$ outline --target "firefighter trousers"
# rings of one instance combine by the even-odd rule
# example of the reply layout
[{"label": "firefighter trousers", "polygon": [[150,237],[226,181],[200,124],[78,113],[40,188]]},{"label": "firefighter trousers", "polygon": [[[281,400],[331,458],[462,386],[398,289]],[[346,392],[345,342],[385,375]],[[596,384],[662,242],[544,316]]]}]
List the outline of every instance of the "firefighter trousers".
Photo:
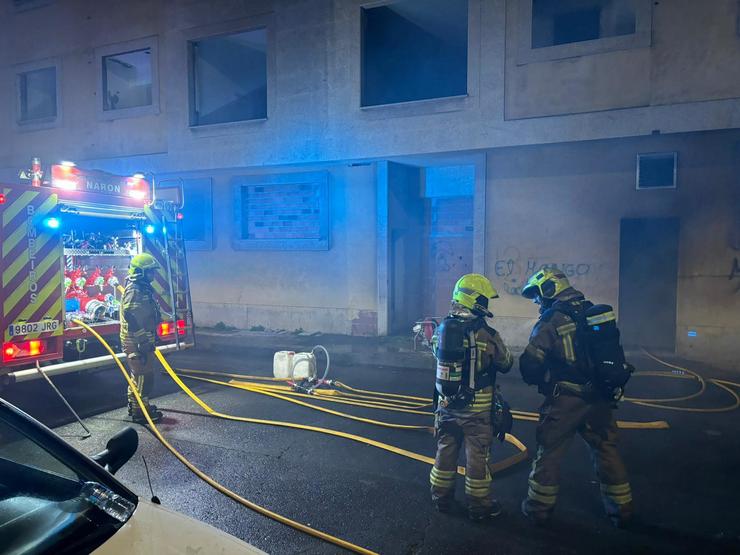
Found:
[{"label": "firefighter trousers", "polygon": [[556,396],[547,398],[540,410],[540,422],[537,429],[538,450],[529,477],[528,496],[524,503],[527,513],[540,518],[548,518],[555,506],[559,487],[560,462],[574,436],[577,432],[590,448],[594,467],[599,480],[602,499],[607,514],[615,523],[626,522],[632,515],[632,496],[626,470],[617,448],[617,428],[610,404],[601,400],[589,400],[575,394],[562,392]]},{"label": "firefighter trousers", "polygon": [[484,512],[492,506],[492,499],[490,491],[491,477],[488,465],[488,459],[493,437],[490,411],[466,416],[456,416],[446,415],[442,417],[438,432],[436,459],[430,475],[431,493],[434,502],[440,504],[450,504],[454,496],[454,489],[460,449],[464,446],[466,458],[465,490],[469,511],[474,512]]},{"label": "firefighter trousers", "polygon": [[[123,350],[127,355],[128,364],[130,375],[144,403],[148,405],[148,399],[153,387],[155,373],[156,371],[153,353],[142,353],[135,351],[130,352],[125,349]],[[127,396],[129,407],[132,407],[134,411],[138,411],[138,405],[130,387],[127,388]]]}]

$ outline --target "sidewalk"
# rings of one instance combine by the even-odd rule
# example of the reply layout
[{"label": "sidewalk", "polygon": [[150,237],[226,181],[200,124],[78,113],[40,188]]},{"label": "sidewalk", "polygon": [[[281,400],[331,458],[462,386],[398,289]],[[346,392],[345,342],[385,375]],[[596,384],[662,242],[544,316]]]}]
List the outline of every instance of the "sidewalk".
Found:
[{"label": "sidewalk", "polygon": [[[287,350],[299,352],[310,351],[315,345],[323,345],[330,353],[332,364],[351,365],[367,365],[390,366],[417,369],[430,370],[435,363],[429,348],[419,343],[415,352],[412,336],[395,336],[373,337],[324,334],[297,334],[289,332],[281,332],[234,330],[218,330],[211,328],[197,328],[196,333],[198,350],[224,352],[243,352],[248,351],[251,357],[271,360],[276,351]],[[324,356],[319,352],[319,360]]]},{"label": "sidewalk", "polygon": [[[310,351],[315,345],[323,345],[330,353],[332,364],[388,366],[429,371],[434,368],[434,359],[429,348],[419,342],[415,351],[412,335],[375,337],[328,334],[313,334],[278,331],[220,330],[212,328],[197,328],[196,333],[198,350],[231,353],[243,353],[248,352],[250,357],[271,362],[275,351],[288,350],[297,352]],[[731,367],[715,365],[702,361],[688,360],[672,353],[655,352],[664,360],[677,364],[687,364],[693,369],[705,373],[735,379],[738,372]],[[628,361],[643,355],[642,350],[626,351]],[[516,360],[524,349],[510,346]],[[323,355],[319,352],[320,361]]]}]

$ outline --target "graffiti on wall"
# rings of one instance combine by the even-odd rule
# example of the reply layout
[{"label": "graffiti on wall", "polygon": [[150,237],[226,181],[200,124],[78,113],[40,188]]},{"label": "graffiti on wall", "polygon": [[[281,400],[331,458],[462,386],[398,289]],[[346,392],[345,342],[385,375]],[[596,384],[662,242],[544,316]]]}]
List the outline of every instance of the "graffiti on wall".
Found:
[{"label": "graffiti on wall", "polygon": [[505,248],[495,262],[494,271],[497,281],[508,294],[517,296],[521,294],[522,287],[528,278],[538,270],[545,268],[558,269],[571,278],[583,277],[591,273],[593,264],[585,261],[556,261],[523,256],[517,247],[510,246]]}]

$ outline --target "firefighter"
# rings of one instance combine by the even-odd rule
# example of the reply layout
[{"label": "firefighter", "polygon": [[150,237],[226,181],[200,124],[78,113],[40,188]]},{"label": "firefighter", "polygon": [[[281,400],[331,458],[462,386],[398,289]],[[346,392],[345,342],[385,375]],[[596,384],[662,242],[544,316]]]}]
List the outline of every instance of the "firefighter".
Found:
[{"label": "firefighter", "polygon": [[[120,337],[123,350],[127,357],[131,376],[152,420],[157,421],[163,416],[155,405],[149,404],[148,398],[153,386],[155,371],[155,362],[154,358],[156,331],[161,319],[160,309],[154,297],[154,291],[151,284],[155,272],[159,265],[152,255],[145,253],[134,256],[131,261],[120,311]],[[146,423],[144,415],[129,386],[127,394],[129,416],[137,423]]]},{"label": "firefighter", "polygon": [[[454,289],[450,313],[439,326],[434,347],[437,364],[437,379],[434,396],[435,428],[437,439],[437,453],[430,477],[432,499],[439,512],[448,512],[452,508],[458,457],[461,448],[465,448],[466,462],[465,491],[468,504],[468,515],[471,520],[481,520],[498,516],[503,510],[490,493],[491,477],[488,462],[493,436],[491,415],[496,373],[509,371],[514,360],[498,332],[488,325],[485,317],[492,317],[489,307],[490,300],[499,296],[487,278],[479,274],[466,274],[459,279]],[[471,379],[475,382],[471,388],[467,386]]]},{"label": "firefighter", "polygon": [[533,329],[528,344],[519,361],[522,378],[528,385],[536,385],[545,398],[540,410],[537,438],[538,448],[529,478],[528,496],[522,503],[522,512],[535,523],[542,524],[549,522],[558,494],[560,461],[577,432],[590,448],[601,491],[604,507],[613,524],[618,527],[624,526],[630,521],[632,513],[632,496],[626,470],[617,448],[617,428],[612,412],[614,401],[599,393],[592,383],[592,374],[586,351],[579,345],[576,335],[576,321],[580,312],[591,306],[582,293],[571,286],[566,276],[559,270],[543,269],[534,274],[528,281],[522,291],[523,296],[540,305],[540,317]]}]

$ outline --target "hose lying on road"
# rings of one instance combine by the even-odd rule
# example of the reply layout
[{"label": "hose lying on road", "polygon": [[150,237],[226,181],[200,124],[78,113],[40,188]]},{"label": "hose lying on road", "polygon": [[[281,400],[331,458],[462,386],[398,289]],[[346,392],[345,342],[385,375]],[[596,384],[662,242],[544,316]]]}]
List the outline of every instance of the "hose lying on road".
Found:
[{"label": "hose lying on road", "polygon": [[[232,379],[227,382],[197,377],[201,375],[244,378],[252,379],[255,377],[229,373],[184,369],[178,369],[179,373],[186,377],[225,386],[236,387],[268,395],[267,391],[286,396],[309,398],[313,400],[346,404],[375,409],[423,415],[433,417],[433,412],[406,408],[412,405],[395,405],[401,402],[410,403],[426,402],[417,408],[428,407],[430,399],[425,398],[354,389],[341,382],[333,381],[333,385],[353,391],[360,391],[370,395],[362,396],[381,399],[385,396],[393,396],[394,400],[389,398],[382,402],[364,402],[356,401],[351,398],[344,398],[345,393],[331,390],[314,389],[312,394],[308,395],[296,392],[289,386],[256,383]],[[663,420],[644,422],[619,420],[616,425],[622,429],[669,429],[669,424]],[[513,419],[534,422],[539,422],[539,413],[524,411],[512,410]],[[394,398],[412,399],[416,401],[403,401]],[[317,410],[326,410],[312,405],[308,405]],[[341,393],[343,397],[335,397],[336,393]],[[336,413],[340,416],[345,416],[344,413]],[[354,420],[358,417],[349,416]],[[388,428],[388,423],[383,424]],[[396,424],[390,427],[398,427]]]},{"label": "hose lying on road", "polygon": [[[316,432],[352,440],[428,464],[434,464],[434,458],[423,455],[365,437],[336,430],[314,426],[236,416],[217,412],[191,391],[171,368],[163,356],[159,356],[160,360],[168,373],[188,396],[209,414],[230,420],[286,427]],[[517,448],[519,453],[489,466],[492,472],[499,472],[520,462],[527,459],[528,455],[526,446],[515,437],[507,434],[506,440]],[[228,387],[235,387],[239,389],[243,389],[227,382],[219,382],[215,380],[200,378],[200,380]],[[458,474],[465,475],[465,467],[458,466]]]},{"label": "hose lying on road", "polygon": [[[699,382],[699,388],[696,392],[684,396],[668,398],[641,398],[625,397],[626,400],[638,405],[675,411],[699,413],[714,413],[734,411],[740,406],[740,396],[731,388],[732,386],[740,388],[740,384],[733,382],[716,378],[710,378],[706,380],[699,374],[687,368],[669,363],[650,353],[646,349],[642,349],[645,355],[659,363],[678,372],[635,372],[634,376],[657,376],[675,379],[694,379]],[[673,406],[666,404],[690,400],[698,397],[705,393],[707,388],[707,381],[729,393],[734,399],[733,404],[722,407],[687,407]]]},{"label": "hose lying on road", "polygon": [[[290,519],[254,503],[242,497],[213,479],[195,466],[166,440],[151,419],[138,391],[135,384],[122,364],[106,341],[91,327],[79,320],[73,321],[80,325],[95,337],[106,349],[111,355],[121,371],[133,393],[137,403],[142,411],[149,426],[157,439],[184,465],[199,478],[223,494],[246,507],[265,516],[312,536],[354,552],[369,555],[376,555],[375,552],[330,535]],[[157,358],[166,365],[166,361],[159,351],[154,351]]]}]

